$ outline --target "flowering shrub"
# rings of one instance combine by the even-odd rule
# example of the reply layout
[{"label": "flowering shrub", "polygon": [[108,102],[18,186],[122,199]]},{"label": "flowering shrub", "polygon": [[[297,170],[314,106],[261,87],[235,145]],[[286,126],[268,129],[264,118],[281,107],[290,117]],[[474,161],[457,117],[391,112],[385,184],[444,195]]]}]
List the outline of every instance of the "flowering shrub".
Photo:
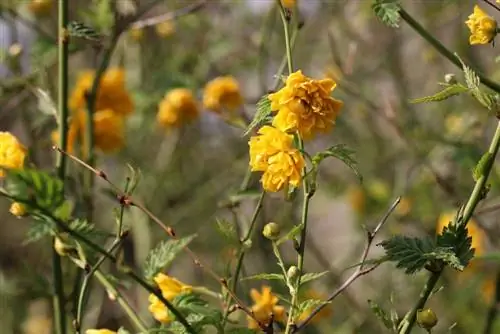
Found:
[{"label": "flowering shrub", "polygon": [[0,245],[0,310],[0,328],[18,333],[94,334],[211,333],[245,334],[258,333],[443,333],[455,328],[459,333],[499,333],[500,273],[498,268],[496,212],[499,181],[496,158],[500,145],[500,119],[500,85],[490,56],[498,30],[498,2],[432,4],[389,0],[371,0],[371,18],[366,18],[367,2],[315,2],[306,0],[157,2],[125,1],[53,1],[31,0],[0,5],[0,12],[23,23],[37,34],[35,46],[27,47],[20,41],[6,47],[0,58],[8,76],[0,85],[0,98],[6,111],[0,110],[0,184],[5,236]]}]

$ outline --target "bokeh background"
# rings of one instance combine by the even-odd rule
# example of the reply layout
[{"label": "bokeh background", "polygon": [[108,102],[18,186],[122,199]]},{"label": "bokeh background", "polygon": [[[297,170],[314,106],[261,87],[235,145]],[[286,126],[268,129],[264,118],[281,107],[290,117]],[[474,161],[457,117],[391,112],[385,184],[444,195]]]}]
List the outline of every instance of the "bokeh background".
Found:
[{"label": "bokeh background", "polygon": [[[331,77],[339,83],[333,95],[345,103],[334,132],[307,144],[306,150],[313,153],[340,142],[355,150],[363,183],[344,165],[333,160],[322,165],[318,190],[312,201],[305,266],[308,272],[328,270],[328,274],[307,286],[311,293],[326,298],[353,269],[345,269],[359,261],[365,240],[363,225],[372,228],[399,195],[403,201],[381,230],[378,240],[399,232],[411,235],[434,235],[440,216],[450,212],[467,199],[474,182],[471,171],[485,150],[495,125],[494,117],[468,96],[455,97],[441,103],[411,104],[410,99],[433,94],[449,73],[462,80],[461,71],[440,55],[403,22],[397,30],[386,27],[372,13],[370,0],[298,0],[300,20],[303,24],[293,50],[295,66],[311,77]],[[245,199],[238,208],[229,208],[223,203],[238,190],[248,167],[248,139],[240,128],[228,124],[218,115],[205,109],[195,123],[167,131],[157,121],[158,103],[169,90],[178,87],[190,87],[201,102],[204,84],[217,76],[230,75],[238,80],[245,103],[241,111],[249,120],[256,111],[256,102],[271,88],[285,51],[281,21],[272,0],[207,0],[198,10],[173,20],[171,30],[159,35],[154,26],[123,34],[114,52],[111,67],[124,67],[127,87],[134,102],[134,112],[127,118],[125,147],[115,154],[98,154],[98,165],[119,185],[129,173],[128,163],[143,174],[135,196],[181,235],[198,233],[192,247],[222,276],[230,263],[234,263],[236,245],[217,232],[217,219],[232,222],[235,213],[243,217],[233,229],[243,234],[257,200]],[[46,102],[34,93],[35,86],[57,97],[56,1],[45,16],[29,11],[29,0],[1,0],[16,4],[15,10],[0,10],[0,131],[12,131],[30,151],[30,163],[47,170],[54,168],[51,135],[57,124],[47,109]],[[27,230],[35,222],[10,216],[8,200],[0,200],[0,327],[2,333],[50,333],[50,240],[25,243]],[[448,270],[439,285],[445,287],[434,295],[429,303],[440,319],[434,333],[478,333],[482,333],[490,304],[494,301],[499,229],[497,214],[499,169],[494,167],[488,199],[481,203],[473,220],[480,227],[473,236],[479,256],[464,274]],[[370,299],[402,316],[412,306],[427,276],[425,272],[406,277],[391,264],[385,264],[357,281],[328,307],[330,312],[309,328],[308,333],[381,333],[385,330],[368,305]],[[404,8],[449,48],[491,78],[499,80],[497,48],[489,46],[471,47],[468,43],[468,31],[464,22],[477,1],[403,1]],[[140,269],[150,249],[168,237],[138,210],[129,209],[124,220],[131,233],[126,246],[127,261]],[[70,19],[86,23],[107,36],[114,26],[108,0],[70,0]],[[98,285],[94,285],[85,319],[86,326],[116,328],[129,322]],[[286,231],[300,220],[299,202],[284,202],[281,193],[267,197],[257,231],[267,222],[276,221]],[[269,242],[257,232],[244,263],[244,275],[278,271]],[[106,193],[106,184],[96,180],[94,222],[100,229],[112,231],[114,225],[113,210],[118,204]],[[188,283],[220,289],[218,284],[182,254],[168,272]],[[70,58],[71,88],[81,71],[95,66],[96,51],[91,44],[81,40]],[[153,321],[147,309],[147,293],[128,283],[122,287],[142,318]],[[180,9],[196,1],[159,1],[142,17],[149,18]],[[250,303],[248,289],[265,284],[284,295],[287,290],[273,282],[243,281],[238,295]],[[135,11],[151,1],[116,0],[120,11]],[[20,44],[19,66],[12,67],[10,46]],[[283,245],[286,261],[291,264],[295,257],[291,243]],[[67,264],[67,291],[71,293],[75,269]],[[259,190],[258,174],[251,177],[251,189]],[[70,175],[78,175],[82,168],[70,163]],[[498,19],[500,14],[482,3],[482,8]],[[76,181],[69,195],[76,197],[80,187]],[[370,258],[381,255],[379,247],[373,246]],[[500,333],[500,323],[491,333]]]}]

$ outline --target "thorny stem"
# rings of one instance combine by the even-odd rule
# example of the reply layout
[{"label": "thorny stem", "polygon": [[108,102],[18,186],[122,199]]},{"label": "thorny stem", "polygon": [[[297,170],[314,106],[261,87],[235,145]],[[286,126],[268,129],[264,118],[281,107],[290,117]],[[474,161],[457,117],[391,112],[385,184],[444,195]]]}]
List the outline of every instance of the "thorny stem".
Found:
[{"label": "thorny stem", "polygon": [[[67,128],[68,108],[67,104],[68,96],[68,57],[69,57],[66,27],[68,23],[68,0],[60,0],[58,4],[58,57],[59,61],[58,68],[58,116],[59,138],[59,145],[66,148],[68,127]],[[54,285],[55,292],[53,302],[55,325],[56,334],[62,334],[66,333],[65,299],[61,258],[54,248],[52,248],[52,265]],[[64,190],[67,157],[63,154],[58,152],[56,165],[58,178],[62,181]]]},{"label": "thorny stem", "polygon": [[[465,225],[472,216],[477,205],[483,198],[486,183],[491,170],[500,145],[500,123],[499,121],[488,151],[491,155],[491,162],[487,164],[483,173],[476,182],[472,192],[468,200],[463,213],[462,218],[459,223]],[[415,324],[417,311],[424,306],[429,296],[440,277],[443,270],[442,269],[435,272],[431,273],[417,302],[414,306],[407,314],[400,324],[399,334],[409,334]],[[400,11],[401,18],[406,22],[419,34],[455,65],[461,68],[462,66],[458,58],[441,43],[436,39],[408,14],[402,7]],[[482,83],[496,92],[500,93],[500,85],[477,73]]]}]

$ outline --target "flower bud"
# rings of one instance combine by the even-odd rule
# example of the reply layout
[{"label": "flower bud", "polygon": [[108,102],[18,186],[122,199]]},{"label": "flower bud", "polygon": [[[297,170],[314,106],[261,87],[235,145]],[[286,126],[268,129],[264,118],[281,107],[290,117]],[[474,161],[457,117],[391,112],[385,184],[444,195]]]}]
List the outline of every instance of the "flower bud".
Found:
[{"label": "flower bud", "polygon": [[280,232],[280,227],[277,223],[273,222],[270,222],[264,226],[262,234],[263,234],[263,236],[270,240],[276,240],[279,238]]},{"label": "flower bud", "polygon": [[9,211],[10,213],[19,218],[26,216],[26,209],[25,205],[18,202],[15,202],[11,204]]},{"label": "flower bud", "polygon": [[75,248],[67,244],[63,241],[64,237],[64,235],[60,235],[62,236],[57,236],[54,241],[54,248],[59,255],[62,256],[66,256],[71,254],[75,252]]},{"label": "flower bud", "polygon": [[417,310],[417,323],[420,327],[425,329],[428,330],[432,329],[437,323],[438,319],[435,313],[429,308],[421,310]]},{"label": "flower bud", "polygon": [[294,281],[297,279],[300,273],[300,271],[296,266],[292,265],[293,266],[290,266],[287,272],[287,276],[289,280]]}]

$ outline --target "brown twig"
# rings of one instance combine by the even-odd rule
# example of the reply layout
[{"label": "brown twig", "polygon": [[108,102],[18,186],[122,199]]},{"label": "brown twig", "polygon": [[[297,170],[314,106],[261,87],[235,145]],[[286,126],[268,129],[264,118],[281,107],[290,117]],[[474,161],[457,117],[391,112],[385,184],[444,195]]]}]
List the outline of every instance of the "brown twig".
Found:
[{"label": "brown twig", "polygon": [[360,277],[367,274],[377,268],[379,264],[375,264],[369,267],[365,268],[365,262],[374,239],[377,234],[400,202],[401,198],[402,197],[398,197],[392,204],[389,209],[376,226],[372,231],[367,231],[365,247],[362,253],[359,267],[356,270],[345,282],[330,295],[326,301],[329,302],[320,305],[314,309],[304,321],[297,325],[293,332],[294,333],[298,332],[306,326],[314,317],[318,313],[346,289],[356,280]]},{"label": "brown twig", "polygon": [[[206,0],[202,0],[187,6],[175,11],[169,12],[156,16],[149,18],[138,20],[134,22],[131,26],[133,29],[137,29],[149,26],[153,26],[160,23],[170,20],[173,20],[178,18],[192,13],[202,8],[207,2]],[[139,14],[140,17],[143,14]]]},{"label": "brown twig", "polygon": [[[115,193],[117,199],[121,205],[128,206],[135,206],[144,213],[167,233],[173,240],[178,240],[178,237],[173,228],[165,224],[155,215],[141,203],[135,200],[128,194],[124,192],[110,180],[105,172],[89,165],[80,159],[56,146],[53,146],[53,149],[68,156],[72,160],[84,167],[109,184]],[[251,310],[238,298],[234,292],[229,289],[227,282],[225,279],[219,276],[211,269],[204,264],[195,253],[188,246],[184,246],[184,250],[191,258],[194,264],[204,270],[225,289],[229,293],[236,303],[238,307],[254,319],[258,323],[262,330],[266,331],[268,326],[259,321]]]}]

